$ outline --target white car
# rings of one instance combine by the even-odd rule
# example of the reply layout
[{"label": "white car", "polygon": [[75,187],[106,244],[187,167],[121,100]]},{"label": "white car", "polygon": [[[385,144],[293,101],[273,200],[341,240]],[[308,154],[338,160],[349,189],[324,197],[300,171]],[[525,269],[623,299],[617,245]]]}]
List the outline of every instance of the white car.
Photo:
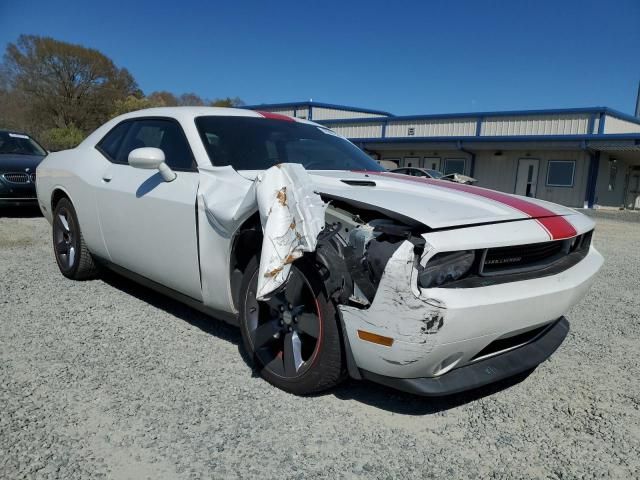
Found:
[{"label": "white car", "polygon": [[113,119],[88,136],[77,148],[48,155],[38,168],[37,195],[42,212],[52,225],[55,257],[63,276],[79,280],[94,277],[101,266],[112,269],[214,316],[240,326],[245,347],[262,376],[277,387],[300,395],[331,388],[348,375],[426,396],[455,393],[531,370],[557,350],[570,328],[563,315],[585,295],[604,260],[592,244],[594,221],[576,211],[543,201],[450,182],[389,173],[350,142],[319,124],[271,113],[208,107],[177,107],[137,111]]}]

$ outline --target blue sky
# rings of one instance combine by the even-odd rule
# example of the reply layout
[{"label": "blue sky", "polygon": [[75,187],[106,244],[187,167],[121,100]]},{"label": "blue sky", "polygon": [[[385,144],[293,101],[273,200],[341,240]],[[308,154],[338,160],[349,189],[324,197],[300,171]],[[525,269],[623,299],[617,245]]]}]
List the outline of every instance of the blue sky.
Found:
[{"label": "blue sky", "polygon": [[133,73],[143,91],[168,90],[176,93],[193,92],[205,97],[239,96],[249,104],[309,100],[374,108],[402,114],[603,106],[633,113],[640,74],[640,0],[438,1],[221,1],[64,1],[0,0],[0,49],[23,33],[43,35],[96,48]]}]

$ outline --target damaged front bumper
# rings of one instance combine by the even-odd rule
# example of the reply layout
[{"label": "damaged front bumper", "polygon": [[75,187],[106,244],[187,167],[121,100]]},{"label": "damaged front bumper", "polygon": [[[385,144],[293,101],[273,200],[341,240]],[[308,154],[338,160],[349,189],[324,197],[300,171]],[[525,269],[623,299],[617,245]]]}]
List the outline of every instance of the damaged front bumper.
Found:
[{"label": "damaged front bumper", "polygon": [[[368,310],[343,305],[339,306],[353,361],[362,377],[400,389],[426,395],[444,395],[476,387],[532,368],[547,358],[560,344],[568,329],[567,321],[557,321],[585,295],[602,263],[602,256],[592,247],[581,262],[556,275],[476,288],[444,288],[418,289],[413,244],[405,241],[389,260],[374,300]],[[545,332],[520,343],[491,350],[491,345],[502,345],[499,341],[541,331]],[[362,339],[362,331],[392,339],[391,345],[383,345]]]},{"label": "damaged front bumper", "polygon": [[361,371],[362,378],[406,392],[424,396],[441,396],[453,394],[487,385],[529,371],[550,357],[553,353],[562,343],[569,331],[569,323],[563,316],[544,330],[545,331],[534,340],[514,350],[455,369],[446,374],[439,377],[407,378],[395,378],[381,375],[366,371]]}]

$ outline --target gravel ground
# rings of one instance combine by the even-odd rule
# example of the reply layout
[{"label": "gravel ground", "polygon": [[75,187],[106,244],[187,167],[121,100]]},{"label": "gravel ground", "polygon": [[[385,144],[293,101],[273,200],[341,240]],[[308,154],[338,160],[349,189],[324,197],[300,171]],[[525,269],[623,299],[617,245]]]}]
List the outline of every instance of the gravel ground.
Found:
[{"label": "gravel ground", "polygon": [[28,478],[378,478],[640,478],[640,322],[638,294],[640,265],[640,224],[599,218],[595,242],[607,260],[589,297],[567,314],[573,331],[553,357],[520,383],[513,382],[450,398],[433,400],[406,395],[368,383],[350,382],[329,393],[308,398],[299,398],[275,389],[254,374],[241,355],[239,331],[115,276],[88,282],[72,282],[59,275],[49,243],[50,229],[43,217],[0,216],[0,478]]}]

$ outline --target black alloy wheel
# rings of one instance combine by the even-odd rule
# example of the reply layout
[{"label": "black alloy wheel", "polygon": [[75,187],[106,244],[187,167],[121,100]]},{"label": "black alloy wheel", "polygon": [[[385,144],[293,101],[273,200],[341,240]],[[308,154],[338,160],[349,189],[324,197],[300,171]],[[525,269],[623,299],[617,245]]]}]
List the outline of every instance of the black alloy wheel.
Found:
[{"label": "black alloy wheel", "polygon": [[265,301],[258,301],[256,297],[258,278],[257,258],[248,267],[243,285],[240,323],[246,350],[251,354],[262,376],[271,383],[292,393],[305,394],[326,389],[338,383],[343,377],[341,336],[338,328],[337,315],[333,306],[326,298],[316,270],[304,260],[294,261],[288,280],[280,290]]}]

